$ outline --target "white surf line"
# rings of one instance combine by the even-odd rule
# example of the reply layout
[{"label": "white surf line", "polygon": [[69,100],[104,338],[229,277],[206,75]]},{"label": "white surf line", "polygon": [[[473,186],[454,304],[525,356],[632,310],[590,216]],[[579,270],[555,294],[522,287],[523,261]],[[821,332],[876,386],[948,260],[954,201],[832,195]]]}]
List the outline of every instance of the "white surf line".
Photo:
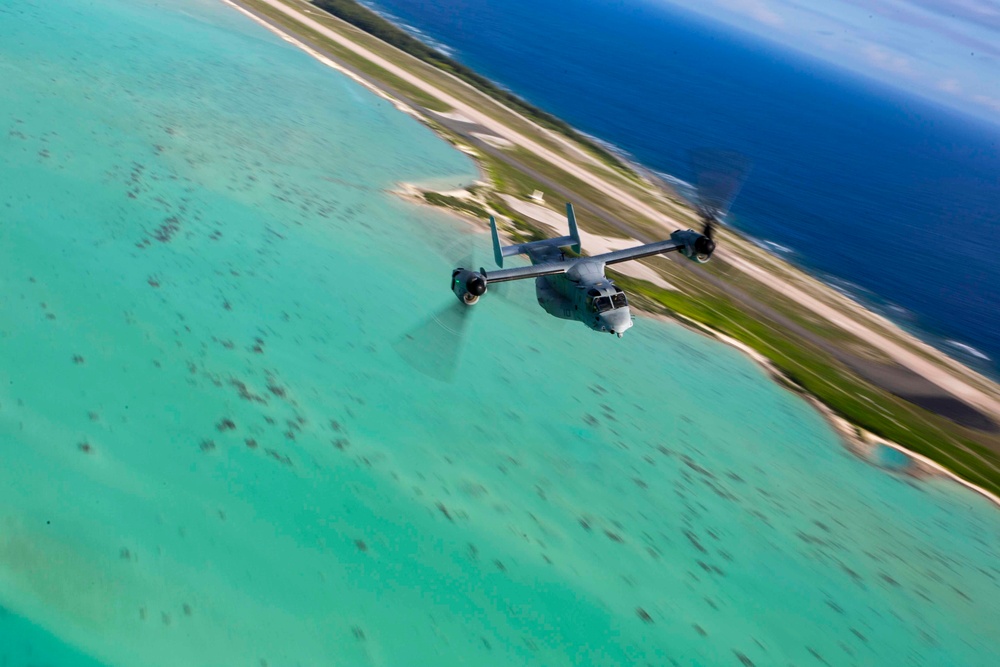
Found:
[{"label": "white surf line", "polygon": [[839,327],[881,350],[902,365],[919,374],[940,387],[995,417],[1000,415],[1000,402],[961,379],[953,376],[943,368],[923,358],[873,330],[857,322],[784,280],[729,253],[726,257],[726,261],[765,284],[771,286]]},{"label": "white surf line", "polygon": [[790,273],[790,267],[781,265],[781,258],[768,252],[756,253],[752,256],[740,255],[748,261],[764,261],[773,268],[775,277],[785,279],[806,289],[818,288],[824,291],[823,297],[839,307],[848,310],[852,316],[864,319],[872,326],[904,339],[911,348],[915,348],[944,366],[962,380],[980,388],[995,386],[996,383],[977,371],[955,359],[948,354],[905,331],[889,318],[871,310],[812,275],[804,272],[798,274]]}]

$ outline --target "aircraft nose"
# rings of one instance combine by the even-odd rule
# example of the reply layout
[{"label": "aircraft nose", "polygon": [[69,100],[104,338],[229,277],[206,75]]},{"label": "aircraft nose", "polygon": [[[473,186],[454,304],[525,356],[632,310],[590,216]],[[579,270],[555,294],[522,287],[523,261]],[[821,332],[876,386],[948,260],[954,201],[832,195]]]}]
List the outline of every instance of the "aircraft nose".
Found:
[{"label": "aircraft nose", "polygon": [[633,322],[628,308],[621,308],[616,310],[605,313],[602,318],[604,327],[608,332],[616,334],[620,336],[628,329],[632,326]]}]

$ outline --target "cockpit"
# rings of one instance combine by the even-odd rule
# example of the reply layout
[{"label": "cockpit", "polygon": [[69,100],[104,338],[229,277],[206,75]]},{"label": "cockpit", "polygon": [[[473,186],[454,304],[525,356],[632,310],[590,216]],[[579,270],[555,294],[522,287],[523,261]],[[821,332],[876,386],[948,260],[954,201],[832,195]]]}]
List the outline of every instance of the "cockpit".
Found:
[{"label": "cockpit", "polygon": [[588,291],[588,299],[591,303],[591,308],[594,312],[603,313],[612,310],[627,307],[628,305],[625,293],[620,288],[616,287],[614,293],[607,295],[602,295],[598,290],[594,289]]}]

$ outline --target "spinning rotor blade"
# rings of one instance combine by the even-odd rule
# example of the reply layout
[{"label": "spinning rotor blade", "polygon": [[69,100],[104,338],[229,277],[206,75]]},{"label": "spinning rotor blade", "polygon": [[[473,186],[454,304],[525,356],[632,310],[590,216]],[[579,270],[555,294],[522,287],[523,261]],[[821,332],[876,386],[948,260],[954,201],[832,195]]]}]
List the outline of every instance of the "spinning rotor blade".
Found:
[{"label": "spinning rotor blade", "polygon": [[[459,365],[462,351],[465,345],[468,326],[474,306],[470,306],[452,298],[451,303],[440,308],[419,324],[408,331],[393,344],[393,348],[413,368],[424,375],[447,382],[453,379]],[[451,244],[442,251],[449,263],[441,266],[443,275],[455,267],[476,270],[475,257],[475,248],[468,239],[463,239]],[[463,251],[466,256],[457,258]]]},{"label": "spinning rotor blade", "polygon": [[452,380],[458,367],[471,313],[471,307],[457,301],[450,305],[446,306],[434,313],[426,320],[409,331],[393,344],[395,351],[414,369],[428,376],[445,381]]},{"label": "spinning rotor blade", "polygon": [[696,208],[705,222],[705,236],[712,238],[713,229],[715,224],[721,223],[749,173],[751,167],[749,158],[737,152],[713,149],[699,149],[691,151],[690,160],[696,191]]}]

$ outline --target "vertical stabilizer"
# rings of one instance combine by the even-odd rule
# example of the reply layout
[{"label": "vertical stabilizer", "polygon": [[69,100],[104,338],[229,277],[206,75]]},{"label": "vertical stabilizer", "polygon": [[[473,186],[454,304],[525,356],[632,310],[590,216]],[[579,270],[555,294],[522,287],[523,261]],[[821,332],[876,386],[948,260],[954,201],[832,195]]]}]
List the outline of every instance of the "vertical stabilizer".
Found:
[{"label": "vertical stabilizer", "polygon": [[493,245],[495,261],[498,267],[503,267],[503,251],[500,243],[498,231],[494,216],[490,216],[490,221]]},{"label": "vertical stabilizer", "polygon": [[573,252],[579,255],[581,252],[581,246],[574,210],[571,203],[567,202],[566,208],[570,234],[569,235],[573,242],[571,248]]}]

